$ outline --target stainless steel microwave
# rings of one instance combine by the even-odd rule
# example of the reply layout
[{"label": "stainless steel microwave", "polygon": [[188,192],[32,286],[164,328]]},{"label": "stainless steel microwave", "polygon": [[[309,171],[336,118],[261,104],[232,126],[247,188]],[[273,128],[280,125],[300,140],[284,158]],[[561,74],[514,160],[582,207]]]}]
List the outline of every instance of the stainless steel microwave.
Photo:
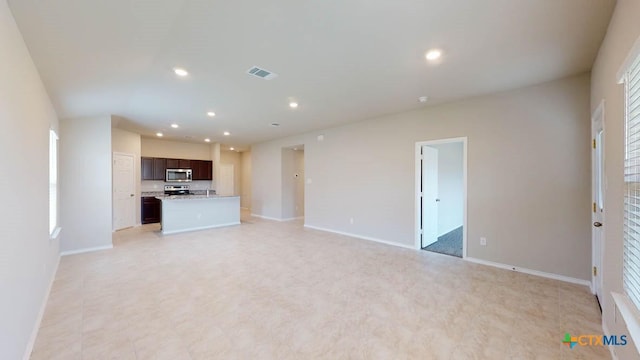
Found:
[{"label": "stainless steel microwave", "polygon": [[188,182],[192,181],[192,170],[190,169],[166,169],[166,176],[165,181],[168,182]]}]

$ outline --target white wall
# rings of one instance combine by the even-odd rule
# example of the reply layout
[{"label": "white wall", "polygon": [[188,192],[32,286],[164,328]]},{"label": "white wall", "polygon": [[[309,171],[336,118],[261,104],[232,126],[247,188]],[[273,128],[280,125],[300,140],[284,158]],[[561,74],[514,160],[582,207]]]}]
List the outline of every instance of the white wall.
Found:
[{"label": "white wall", "polygon": [[[415,142],[468,136],[468,256],[586,280],[590,279],[590,263],[589,104],[589,75],[585,74],[535,86],[373,119],[361,122],[258,144],[252,147],[253,185],[252,209],[255,214],[278,218],[281,213],[281,148],[304,143],[306,178],[313,182],[305,187],[305,224],[383,240],[414,247],[415,235]],[[478,245],[481,235],[487,238],[487,246]],[[324,141],[316,140],[319,134],[324,134]]]},{"label": "white wall", "polygon": [[296,217],[296,193],[297,191],[296,180],[293,175],[296,173],[296,159],[294,150],[289,148],[283,148],[281,151],[281,196],[281,214],[277,218],[286,219],[290,219]]},{"label": "white wall", "polygon": [[64,234],[61,243],[61,252],[73,252],[112,246],[112,181],[111,120],[110,116],[92,118],[64,119],[60,120],[60,166],[61,214],[61,221]]},{"label": "white wall", "polygon": [[229,164],[234,165],[234,195],[240,195],[241,191],[242,181],[242,169],[241,156],[239,152],[234,151],[230,151],[220,150],[220,164]]},{"label": "white wall", "polygon": [[295,182],[295,217],[304,217],[304,208],[305,204],[304,199],[304,191],[305,187],[304,180],[304,150],[297,150],[294,155],[295,159],[295,173],[299,176],[296,178],[294,178]]},{"label": "white wall", "polygon": [[250,209],[251,207],[252,175],[251,174],[252,165],[251,160],[251,151],[246,151],[241,153],[241,194],[241,207],[246,209]]},{"label": "white wall", "polygon": [[[604,41],[600,49],[592,71],[591,107],[594,111],[601,101],[605,100],[605,150],[605,176],[607,184],[604,195],[605,201],[604,205],[605,215],[602,228],[604,232],[604,254],[602,270],[604,295],[602,300],[603,320],[611,334],[619,334],[628,333],[620,315],[615,314],[616,310],[610,292],[623,293],[622,276],[623,241],[623,223],[624,183],[623,174],[624,152],[624,86],[617,83],[616,75],[636,39],[640,36],[640,22],[637,17],[640,12],[640,0],[618,0]],[[633,344],[629,342],[627,346],[615,348],[619,359],[636,359],[640,358]]]},{"label": "white wall", "polygon": [[[136,199],[140,199],[141,187],[141,181],[140,183],[141,175],[141,138],[139,134],[134,133],[116,128],[112,128],[112,152],[117,152],[130,154],[134,154],[134,173],[135,193]],[[135,201],[135,210],[134,212],[137,226],[141,224],[141,201]],[[113,208],[115,212],[115,207],[113,207]]]},{"label": "white wall", "polygon": [[438,150],[438,197],[440,201],[438,204],[438,236],[443,235],[463,225],[463,142],[450,143],[433,145],[429,146]]},{"label": "white wall", "polygon": [[48,292],[59,258],[59,240],[49,240],[49,197],[48,193],[49,165],[49,128],[58,129],[58,119],[40,78],[5,0],[0,0],[0,109],[0,157],[3,168],[16,176],[3,176],[0,180],[0,187],[7,189],[19,185],[20,191],[7,191],[3,193],[0,209],[0,359],[19,359],[30,353]]}]

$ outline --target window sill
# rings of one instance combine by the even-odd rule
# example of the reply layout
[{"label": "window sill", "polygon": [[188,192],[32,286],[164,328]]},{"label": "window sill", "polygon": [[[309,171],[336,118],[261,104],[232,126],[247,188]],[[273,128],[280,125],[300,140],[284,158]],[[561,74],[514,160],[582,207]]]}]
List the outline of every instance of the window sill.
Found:
[{"label": "window sill", "polygon": [[61,231],[61,227],[56,227],[50,235],[50,241],[52,241],[58,239]]},{"label": "window sill", "polygon": [[629,298],[623,294],[612,292],[612,296],[615,304],[625,323],[630,336],[634,343],[638,352],[640,353],[640,312]]}]

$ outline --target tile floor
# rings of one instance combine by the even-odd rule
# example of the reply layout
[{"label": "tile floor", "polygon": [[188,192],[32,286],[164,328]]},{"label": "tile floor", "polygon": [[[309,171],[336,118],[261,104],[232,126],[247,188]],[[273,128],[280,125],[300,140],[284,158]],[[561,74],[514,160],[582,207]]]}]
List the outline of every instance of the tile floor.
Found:
[{"label": "tile floor", "polygon": [[569,284],[466,262],[453,257],[422,251],[415,251],[303,228],[301,221],[281,223],[253,218],[238,226],[167,236],[159,235],[157,225],[144,226],[115,233],[113,250],[62,257],[31,359],[434,359],[609,359],[608,349],[600,347],[576,347],[571,350],[560,343],[565,333],[578,334],[602,333],[598,306],[586,287]]}]

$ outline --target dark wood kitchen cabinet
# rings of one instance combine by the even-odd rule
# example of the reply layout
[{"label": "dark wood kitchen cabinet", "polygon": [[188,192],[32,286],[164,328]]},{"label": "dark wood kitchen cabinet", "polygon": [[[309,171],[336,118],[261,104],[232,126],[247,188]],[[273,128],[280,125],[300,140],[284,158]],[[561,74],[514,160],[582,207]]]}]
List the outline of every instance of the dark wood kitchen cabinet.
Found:
[{"label": "dark wood kitchen cabinet", "polygon": [[154,158],[142,157],[141,160],[141,176],[142,180],[154,180]]},{"label": "dark wood kitchen cabinet", "polygon": [[185,159],[166,159],[166,168],[169,169],[187,169],[191,168],[191,160]]},{"label": "dark wood kitchen cabinet", "polygon": [[154,180],[160,180],[164,181],[166,176],[166,159],[164,158],[154,158],[153,161],[153,168]]},{"label": "dark wood kitchen cabinet", "polygon": [[141,223],[143,224],[156,223],[161,222],[161,200],[154,197],[142,197],[141,212]]},{"label": "dark wood kitchen cabinet", "polygon": [[191,160],[190,164],[193,174],[193,180],[212,180],[212,161],[204,160]]},{"label": "dark wood kitchen cabinet", "polygon": [[141,157],[141,180],[165,180],[166,159],[162,158]]}]

